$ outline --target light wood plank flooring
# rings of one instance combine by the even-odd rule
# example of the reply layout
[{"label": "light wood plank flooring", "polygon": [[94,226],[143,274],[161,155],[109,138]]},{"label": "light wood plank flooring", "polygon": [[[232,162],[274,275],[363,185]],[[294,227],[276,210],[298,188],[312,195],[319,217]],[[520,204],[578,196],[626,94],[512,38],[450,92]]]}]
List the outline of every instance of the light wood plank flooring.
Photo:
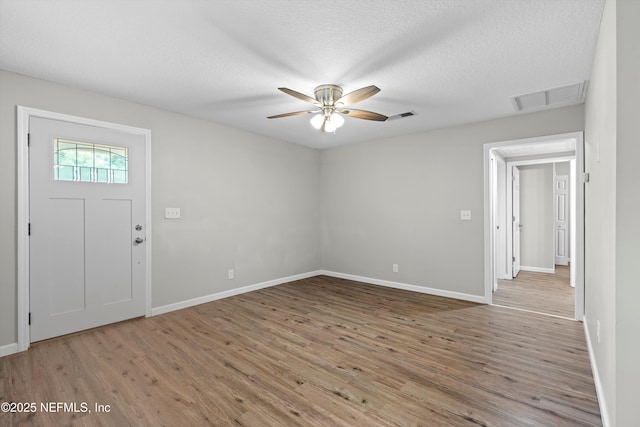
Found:
[{"label": "light wood plank flooring", "polygon": [[601,424],[582,323],[563,319],[320,276],[220,300],[154,317],[137,319],[35,344],[28,351],[0,359],[0,401],[29,402],[86,402],[91,410],[95,404],[110,405],[110,413],[68,413],[0,414],[0,425],[58,426],[62,425],[93,426],[161,425],[174,426],[229,425],[250,426],[436,426],[447,425],[532,426],[593,426]]},{"label": "light wood plank flooring", "polygon": [[498,289],[493,295],[493,304],[509,307],[528,310],[541,313],[574,319],[575,301],[575,289],[569,285],[570,281],[569,266],[555,265],[555,274],[524,271],[520,271],[517,277],[511,280],[498,280]]}]

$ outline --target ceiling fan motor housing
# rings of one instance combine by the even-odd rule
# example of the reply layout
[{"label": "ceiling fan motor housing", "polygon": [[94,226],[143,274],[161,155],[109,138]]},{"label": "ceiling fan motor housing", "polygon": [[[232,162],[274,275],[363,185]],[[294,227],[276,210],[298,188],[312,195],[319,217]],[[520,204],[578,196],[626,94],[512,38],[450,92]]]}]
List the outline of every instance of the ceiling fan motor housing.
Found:
[{"label": "ceiling fan motor housing", "polygon": [[326,84],[325,85],[321,85],[315,88],[314,92],[316,100],[322,105],[332,105],[342,97],[343,91],[341,87],[336,85]]},{"label": "ceiling fan motor housing", "polygon": [[319,86],[315,88],[314,93],[316,99],[320,104],[322,108],[324,117],[328,117],[334,112],[336,107],[335,102],[342,98],[343,92],[342,88],[340,86],[328,84],[324,84]]}]

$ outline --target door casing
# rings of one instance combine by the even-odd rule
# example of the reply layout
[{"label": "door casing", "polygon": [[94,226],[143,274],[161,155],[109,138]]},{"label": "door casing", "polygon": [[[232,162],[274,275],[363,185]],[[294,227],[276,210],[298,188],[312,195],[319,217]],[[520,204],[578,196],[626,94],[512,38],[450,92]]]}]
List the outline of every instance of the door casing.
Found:
[{"label": "door casing", "polygon": [[[567,161],[565,162],[575,163],[575,156],[560,156],[556,157],[549,157],[533,160],[529,160],[507,161],[507,170],[510,171],[513,167],[530,165],[541,164],[546,164]],[[510,218],[513,216],[511,195],[507,193],[507,217]],[[509,242],[513,242],[513,229],[508,227],[507,228],[507,234],[508,232],[507,241]],[[512,259],[513,253],[511,246],[507,248],[507,252],[508,259]],[[574,277],[573,268],[570,274],[572,283],[573,283]],[[512,270],[513,266],[507,266],[511,276],[513,272]],[[512,179],[511,174],[509,172],[508,180]],[[575,182],[575,179],[570,180]],[[550,229],[549,233],[551,233]]]},{"label": "door casing", "polygon": [[29,292],[29,237],[28,233],[29,213],[29,156],[28,139],[30,118],[39,117],[111,129],[142,136],[144,137],[146,174],[145,181],[145,200],[147,232],[146,259],[145,283],[146,303],[146,316],[151,316],[151,273],[152,269],[151,248],[152,225],[151,218],[151,130],[123,125],[21,106],[17,106],[17,176],[18,190],[17,234],[17,260],[18,264],[17,285],[17,308],[18,320],[17,325],[18,351],[26,351],[30,344],[30,333],[28,320],[30,299]]}]

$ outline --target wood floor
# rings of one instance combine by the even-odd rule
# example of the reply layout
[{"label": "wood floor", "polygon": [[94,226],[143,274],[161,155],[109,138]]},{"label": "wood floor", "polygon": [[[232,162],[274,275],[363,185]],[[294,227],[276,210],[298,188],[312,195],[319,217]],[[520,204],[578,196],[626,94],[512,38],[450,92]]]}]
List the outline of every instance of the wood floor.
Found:
[{"label": "wood floor", "polygon": [[[64,412],[23,414],[1,413],[0,425],[58,426],[71,424],[79,426],[139,426],[143,425],[192,426],[210,425],[231,426],[439,426],[443,425],[534,426],[602,425],[581,322],[568,320],[319,276],[220,300],[154,317],[137,319],[35,344],[26,352],[0,358],[0,401],[27,402],[75,402],[81,410],[83,401],[92,412]],[[109,412],[95,413],[95,404],[109,405]]]},{"label": "wood floor", "polygon": [[569,266],[555,265],[555,274],[524,271],[520,271],[517,277],[511,280],[498,280],[498,289],[493,295],[493,304],[522,309],[574,319],[575,301],[575,288],[570,286],[570,271]]}]

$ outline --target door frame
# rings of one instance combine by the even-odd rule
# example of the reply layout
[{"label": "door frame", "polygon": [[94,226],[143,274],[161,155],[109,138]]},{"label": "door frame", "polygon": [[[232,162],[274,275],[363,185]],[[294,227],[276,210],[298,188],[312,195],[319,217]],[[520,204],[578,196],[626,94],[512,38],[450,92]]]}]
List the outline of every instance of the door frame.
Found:
[{"label": "door frame", "polygon": [[[30,208],[29,203],[30,197],[29,180],[30,176],[28,139],[30,119],[38,117],[104,128],[137,135],[144,137],[145,151],[145,218],[147,230],[147,241],[150,242],[152,234],[151,211],[151,131],[147,129],[118,124],[70,115],[22,106],[17,106],[17,205],[17,342],[18,352],[28,350],[30,343],[29,314],[30,308],[29,279],[30,251],[28,229]],[[145,312],[147,317],[151,315],[151,244],[147,244],[145,248],[146,254],[145,279]]]},{"label": "door frame", "polygon": [[[584,236],[585,232],[584,226],[585,222],[584,213],[584,140],[583,131],[569,133],[490,143],[485,143],[483,148],[484,152],[484,217],[485,289],[485,303],[492,304],[493,285],[496,280],[494,236],[495,232],[492,181],[491,149],[516,145],[524,145],[548,143],[553,141],[571,139],[575,140],[575,167],[572,171],[572,180],[575,184],[575,222],[572,215],[572,224],[575,224],[575,231],[572,235],[571,245],[572,255],[571,271],[572,281],[575,277],[575,320],[583,321],[585,307],[584,300],[585,292],[584,288],[585,254]],[[528,161],[529,164],[537,162],[544,163],[552,162],[552,157]],[[508,162],[514,164],[518,162]]]},{"label": "door frame", "polygon": [[[570,162],[575,159],[575,156],[558,156],[556,157],[547,157],[539,159],[510,161],[507,162],[507,181],[512,180],[512,172],[512,167],[542,164],[552,164],[558,162]],[[507,192],[507,197],[506,214],[507,218],[513,218],[513,199],[512,192]],[[513,229],[508,227],[507,228],[507,242],[513,242]],[[512,259],[513,255],[511,245],[507,245],[507,259]],[[508,265],[507,268],[511,275],[513,274],[513,266]],[[543,271],[541,268],[541,272],[547,272],[552,273],[552,271]]]}]

